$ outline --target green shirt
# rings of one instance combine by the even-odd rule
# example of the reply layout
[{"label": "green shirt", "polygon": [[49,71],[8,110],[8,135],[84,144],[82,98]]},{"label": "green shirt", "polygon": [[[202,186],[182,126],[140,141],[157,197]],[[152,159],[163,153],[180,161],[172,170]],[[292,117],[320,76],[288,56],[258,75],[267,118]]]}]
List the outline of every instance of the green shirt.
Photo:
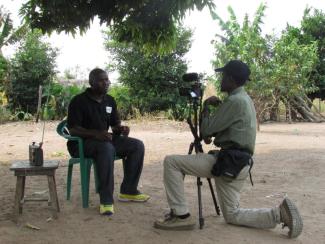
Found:
[{"label": "green shirt", "polygon": [[214,144],[219,147],[226,149],[227,148],[239,148],[249,150],[252,154],[254,153],[256,134],[256,113],[253,102],[246,92],[243,87],[239,87],[229,94],[229,95],[213,114],[202,118],[201,129],[202,138],[214,136]]}]

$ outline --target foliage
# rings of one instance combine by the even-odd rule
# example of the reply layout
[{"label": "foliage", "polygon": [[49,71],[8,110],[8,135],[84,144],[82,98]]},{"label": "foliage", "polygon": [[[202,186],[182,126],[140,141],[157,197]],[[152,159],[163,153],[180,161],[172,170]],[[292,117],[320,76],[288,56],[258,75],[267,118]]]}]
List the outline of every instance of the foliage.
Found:
[{"label": "foliage", "polygon": [[47,87],[43,95],[44,99],[42,100],[46,100],[46,101],[43,107],[43,113],[42,118],[46,120],[61,119],[62,119],[67,115],[68,107],[70,100],[76,95],[80,93],[84,90],[84,87],[80,87],[76,85],[71,85],[65,86],[59,83],[52,83],[51,86]]},{"label": "foliage", "polygon": [[5,88],[7,85],[9,70],[9,63],[7,59],[5,58],[0,54],[0,92],[5,90]]},{"label": "foliage", "polygon": [[19,27],[15,29],[13,26],[12,20],[10,17],[10,13],[7,12],[3,7],[4,6],[0,6],[0,92],[8,89],[9,81],[8,82],[9,73],[9,69],[10,63],[2,54],[2,48],[5,46],[13,44],[17,42],[23,38],[26,34],[27,30],[27,26],[26,24]]},{"label": "foliage", "polygon": [[50,45],[42,41],[40,31],[29,32],[21,44],[17,52],[14,56],[11,63],[10,89],[8,92],[9,102],[13,109],[19,108],[25,112],[33,113],[36,111],[38,98],[38,89],[39,85],[46,85],[50,84],[55,73],[55,59],[57,54],[56,50],[50,47]]},{"label": "foliage", "polygon": [[0,105],[0,124],[1,124],[10,120],[11,114],[9,110],[6,106]]},{"label": "foliage", "polygon": [[314,90],[313,84],[310,80],[310,74],[314,67],[317,60],[317,48],[316,43],[306,44],[308,45],[299,44],[298,39],[291,35],[290,29],[282,34],[281,38],[274,43],[273,51],[273,55],[269,62],[272,68],[272,72],[269,77],[271,84],[278,89],[281,96],[288,99],[295,96],[303,96],[304,94]]},{"label": "foliage", "polygon": [[213,0],[122,0],[118,1],[96,0],[70,0],[72,1],[60,0],[45,1],[39,0],[30,0],[25,3],[21,9],[21,13],[33,28],[38,28],[50,33],[54,30],[69,32],[75,34],[78,28],[82,34],[88,29],[95,16],[99,17],[101,23],[105,23],[110,26],[112,32],[118,42],[131,42],[143,47],[148,50],[157,50],[161,52],[170,51],[175,47],[176,43],[177,33],[176,22],[183,18],[188,10],[196,9],[201,10],[206,6],[213,10],[214,7]]},{"label": "foliage", "polygon": [[184,59],[184,55],[188,52],[190,45],[191,31],[180,28],[177,31],[177,44],[175,49],[172,53],[159,56],[155,53],[148,54],[139,46],[134,43],[130,44],[121,43],[116,40],[114,34],[112,37],[109,32],[107,33],[106,46],[107,50],[109,50],[113,57],[114,62],[110,65],[119,71],[120,75],[119,81],[129,89],[129,94],[133,107],[139,109],[141,114],[157,111],[171,109],[176,119],[182,119],[184,115],[181,108],[186,106],[186,99],[180,96],[177,88],[185,85],[181,78],[187,69],[187,65]]},{"label": "foliage", "polygon": [[231,59],[241,59],[249,65],[251,70],[251,80],[247,85],[247,89],[254,100],[258,115],[258,119],[262,120],[265,113],[278,103],[280,99],[286,103],[295,96],[304,94],[314,88],[309,81],[309,75],[315,64],[316,58],[316,47],[314,43],[306,45],[300,44],[290,31],[283,32],[279,40],[271,36],[262,36],[261,31],[261,26],[263,23],[264,12],[267,5],[261,4],[258,8],[252,21],[249,20],[246,14],[242,26],[238,23],[237,18],[231,7],[228,8],[230,16],[229,20],[225,22],[216,14],[214,16],[218,21],[226,36],[216,35],[222,39],[215,41],[216,58],[214,62],[215,66],[221,66]]},{"label": "foliage", "polygon": [[214,41],[216,53],[216,59],[213,64],[217,67],[221,67],[231,59],[240,59],[249,64],[251,71],[250,79],[254,81],[247,84],[249,90],[253,91],[258,90],[258,93],[262,92],[264,97],[270,96],[273,88],[266,82],[263,81],[266,76],[265,72],[267,72],[267,62],[270,50],[269,51],[268,43],[271,39],[267,37],[265,39],[261,34],[261,26],[266,6],[261,4],[255,13],[254,20],[250,22],[247,15],[245,17],[242,26],[238,23],[237,18],[232,8],[228,6],[228,10],[230,15],[229,20],[225,22],[215,13],[214,18],[218,20],[222,30],[225,32],[226,36],[222,37],[221,41],[216,40]]},{"label": "foliage", "polygon": [[12,121],[20,120],[21,121],[27,121],[33,119],[33,115],[30,113],[19,110],[20,111],[18,111],[13,114],[11,114],[10,119]]},{"label": "foliage", "polygon": [[[22,39],[26,34],[28,29],[26,24],[22,25],[19,27],[15,29],[13,26],[12,20],[10,17],[10,13],[6,12],[4,8],[0,5],[0,51],[3,46],[9,45],[14,43]],[[1,50],[0,52],[1,55]]]},{"label": "foliage", "polygon": [[316,64],[316,66],[312,73],[310,78],[317,87],[321,90],[325,90],[325,32],[324,28],[325,22],[325,13],[318,9],[306,8],[304,12],[303,18],[301,22],[301,28],[297,28],[289,27],[293,36],[299,39],[299,43],[307,45],[307,44],[316,43],[317,47],[317,54],[318,58]]},{"label": "foliage", "polygon": [[133,111],[132,104],[132,100],[130,95],[130,91],[128,87],[124,85],[116,84],[118,85],[113,85],[109,90],[109,94],[114,97],[118,106],[118,110],[122,120],[123,120],[127,119],[129,115],[132,115]]}]

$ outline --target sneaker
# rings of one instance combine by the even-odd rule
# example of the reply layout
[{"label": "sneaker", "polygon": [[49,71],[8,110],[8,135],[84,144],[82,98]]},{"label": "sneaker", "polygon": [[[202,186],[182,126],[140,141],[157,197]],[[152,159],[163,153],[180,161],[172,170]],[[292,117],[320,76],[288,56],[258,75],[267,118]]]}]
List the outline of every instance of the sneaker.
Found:
[{"label": "sneaker", "polygon": [[165,215],[164,219],[159,219],[154,222],[154,227],[158,229],[169,230],[193,230],[195,226],[195,222],[193,221],[191,216],[188,217],[184,219],[180,218],[177,216],[171,211],[169,214]]},{"label": "sneaker", "polygon": [[100,213],[101,215],[105,215],[110,216],[114,214],[114,208],[113,204],[109,205],[100,204]]},{"label": "sneaker", "polygon": [[287,226],[289,228],[289,232],[288,234],[289,238],[295,238],[301,234],[303,226],[303,222],[301,217],[296,206],[295,205],[290,199],[286,198],[285,198],[279,207],[280,209],[281,222],[283,222],[283,228]]},{"label": "sneaker", "polygon": [[120,193],[118,196],[118,200],[124,202],[128,202],[132,201],[137,202],[145,202],[149,200],[150,198],[150,196],[146,194],[141,193],[135,194],[124,194]]}]

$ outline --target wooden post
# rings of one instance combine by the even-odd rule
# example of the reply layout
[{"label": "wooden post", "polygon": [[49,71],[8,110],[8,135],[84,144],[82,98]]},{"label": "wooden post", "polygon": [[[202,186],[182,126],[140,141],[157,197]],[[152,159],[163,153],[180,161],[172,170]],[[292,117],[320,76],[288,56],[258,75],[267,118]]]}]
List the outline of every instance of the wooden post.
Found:
[{"label": "wooden post", "polygon": [[42,94],[42,85],[39,85],[38,96],[38,103],[37,110],[36,119],[36,123],[38,122],[41,108]]}]

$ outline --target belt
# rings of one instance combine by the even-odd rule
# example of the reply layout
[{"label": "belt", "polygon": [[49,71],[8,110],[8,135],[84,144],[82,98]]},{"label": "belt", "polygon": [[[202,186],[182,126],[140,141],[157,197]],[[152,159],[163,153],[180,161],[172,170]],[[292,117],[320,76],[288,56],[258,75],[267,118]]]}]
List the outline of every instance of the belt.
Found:
[{"label": "belt", "polygon": [[231,147],[229,148],[221,148],[221,150],[236,150],[247,153],[248,154],[251,156],[252,156],[252,153],[247,149],[235,147]]}]

